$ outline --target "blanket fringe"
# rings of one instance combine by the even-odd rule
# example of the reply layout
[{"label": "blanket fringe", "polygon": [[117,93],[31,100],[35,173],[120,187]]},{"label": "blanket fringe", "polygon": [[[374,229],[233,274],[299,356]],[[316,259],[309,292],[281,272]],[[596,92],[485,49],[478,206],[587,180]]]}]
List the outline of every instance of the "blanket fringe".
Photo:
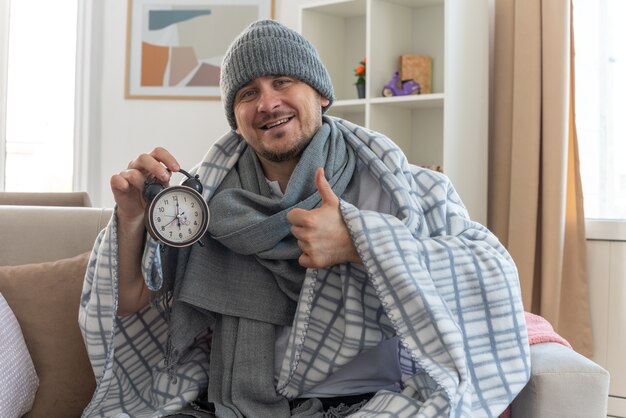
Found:
[{"label": "blanket fringe", "polygon": [[350,405],[349,406],[343,403],[340,404],[336,407],[332,407],[324,413],[323,418],[342,418],[347,417],[352,414],[360,410],[368,401],[368,399],[365,399],[357,403]]},{"label": "blanket fringe", "polygon": [[[167,338],[164,349],[163,357],[165,368],[168,378],[172,384],[176,384],[176,378],[175,376],[179,361],[178,360],[178,356],[174,352],[170,328],[171,320],[171,310],[173,299],[173,293],[165,283],[156,293],[155,297],[151,301],[151,306],[159,312],[162,316],[167,325]],[[163,246],[161,252],[163,256]]]}]

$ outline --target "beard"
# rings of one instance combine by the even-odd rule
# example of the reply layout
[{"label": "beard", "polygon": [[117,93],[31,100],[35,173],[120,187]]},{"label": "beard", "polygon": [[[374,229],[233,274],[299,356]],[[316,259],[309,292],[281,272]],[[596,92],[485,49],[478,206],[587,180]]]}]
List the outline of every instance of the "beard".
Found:
[{"label": "beard", "polygon": [[279,163],[295,159],[299,159],[302,153],[309,143],[313,137],[305,138],[307,137],[300,137],[292,148],[282,151],[276,151],[265,149],[260,149],[256,150],[259,155],[263,158],[267,160],[275,163]]},{"label": "beard", "polygon": [[[298,160],[314,136],[322,125],[322,110],[321,105],[315,105],[314,109],[308,118],[304,118],[303,124],[297,137],[291,143],[288,148],[277,149],[268,144],[268,146],[259,141],[247,140],[248,145],[252,147],[258,156],[270,162],[277,163],[281,163],[294,160]],[[295,117],[295,112],[280,111],[263,115],[261,119],[255,121],[254,126],[263,126],[267,121],[280,119],[284,117],[291,118]],[[279,131],[273,134],[272,142],[290,139],[286,137],[291,133]],[[313,113],[317,110],[317,114]]]}]

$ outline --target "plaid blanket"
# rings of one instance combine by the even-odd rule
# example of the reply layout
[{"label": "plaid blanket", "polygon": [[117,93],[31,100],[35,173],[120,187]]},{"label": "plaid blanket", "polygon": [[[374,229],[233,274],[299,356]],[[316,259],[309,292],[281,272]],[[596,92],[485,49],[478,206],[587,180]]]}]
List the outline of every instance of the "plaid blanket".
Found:
[{"label": "plaid blanket", "polygon": [[[403,377],[400,392],[380,391],[353,417],[495,417],[504,410],[528,381],[530,373],[529,347],[515,263],[494,235],[480,224],[472,221],[450,182],[443,174],[410,165],[399,148],[385,136],[340,119],[324,117],[325,123],[336,123],[346,140],[394,202],[399,213],[387,214],[364,210],[342,201],[340,209],[364,266],[349,264],[307,271],[276,391],[289,398],[299,397],[364,351],[395,335],[399,337],[398,354]],[[116,216],[96,240],[85,279],[79,315],[79,322],[97,380],[97,388],[83,417],[159,417],[178,410],[197,397],[207,384],[210,333],[199,335],[181,356],[172,377],[163,359],[168,327],[162,312],[151,305],[133,316],[117,318],[117,257]],[[197,169],[208,200],[246,146],[233,132],[218,139]],[[162,284],[159,245],[148,237],[143,258],[144,274],[149,287],[156,291]]]}]

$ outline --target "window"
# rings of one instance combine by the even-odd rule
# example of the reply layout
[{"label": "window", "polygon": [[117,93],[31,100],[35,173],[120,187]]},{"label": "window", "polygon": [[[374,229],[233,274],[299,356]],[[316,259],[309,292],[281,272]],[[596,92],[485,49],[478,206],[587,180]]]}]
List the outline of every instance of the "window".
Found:
[{"label": "window", "polygon": [[0,73],[6,72],[6,80],[0,79],[0,83],[7,83],[0,90],[6,91],[6,103],[0,102],[0,111],[5,115],[6,127],[0,127],[0,141],[4,141],[0,150],[4,150],[0,164],[2,170],[0,190],[13,191],[71,191],[73,182],[74,111],[77,19],[77,0],[56,2],[48,0],[12,0],[8,7],[8,28],[0,28],[0,38],[5,37],[3,45],[8,45],[8,53],[4,54],[5,62],[0,61],[5,66]]},{"label": "window", "polygon": [[626,0],[573,0],[575,49],[576,93],[576,117],[586,218],[590,219],[626,219],[626,41],[626,24]]}]

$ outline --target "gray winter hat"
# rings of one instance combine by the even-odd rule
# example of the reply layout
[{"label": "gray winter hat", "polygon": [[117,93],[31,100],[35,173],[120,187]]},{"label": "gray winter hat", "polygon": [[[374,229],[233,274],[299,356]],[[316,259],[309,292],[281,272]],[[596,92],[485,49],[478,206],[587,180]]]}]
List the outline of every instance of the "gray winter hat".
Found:
[{"label": "gray winter hat", "polygon": [[258,77],[274,75],[282,75],[294,77],[308,84],[331,102],[321,110],[324,112],[330,107],[334,99],[334,93],[332,83],[328,72],[313,45],[300,34],[273,20],[259,20],[248,26],[231,44],[226,52],[221,66],[220,83],[221,94],[227,119],[232,129],[236,130],[236,122],[233,107],[235,94],[243,86]]}]

